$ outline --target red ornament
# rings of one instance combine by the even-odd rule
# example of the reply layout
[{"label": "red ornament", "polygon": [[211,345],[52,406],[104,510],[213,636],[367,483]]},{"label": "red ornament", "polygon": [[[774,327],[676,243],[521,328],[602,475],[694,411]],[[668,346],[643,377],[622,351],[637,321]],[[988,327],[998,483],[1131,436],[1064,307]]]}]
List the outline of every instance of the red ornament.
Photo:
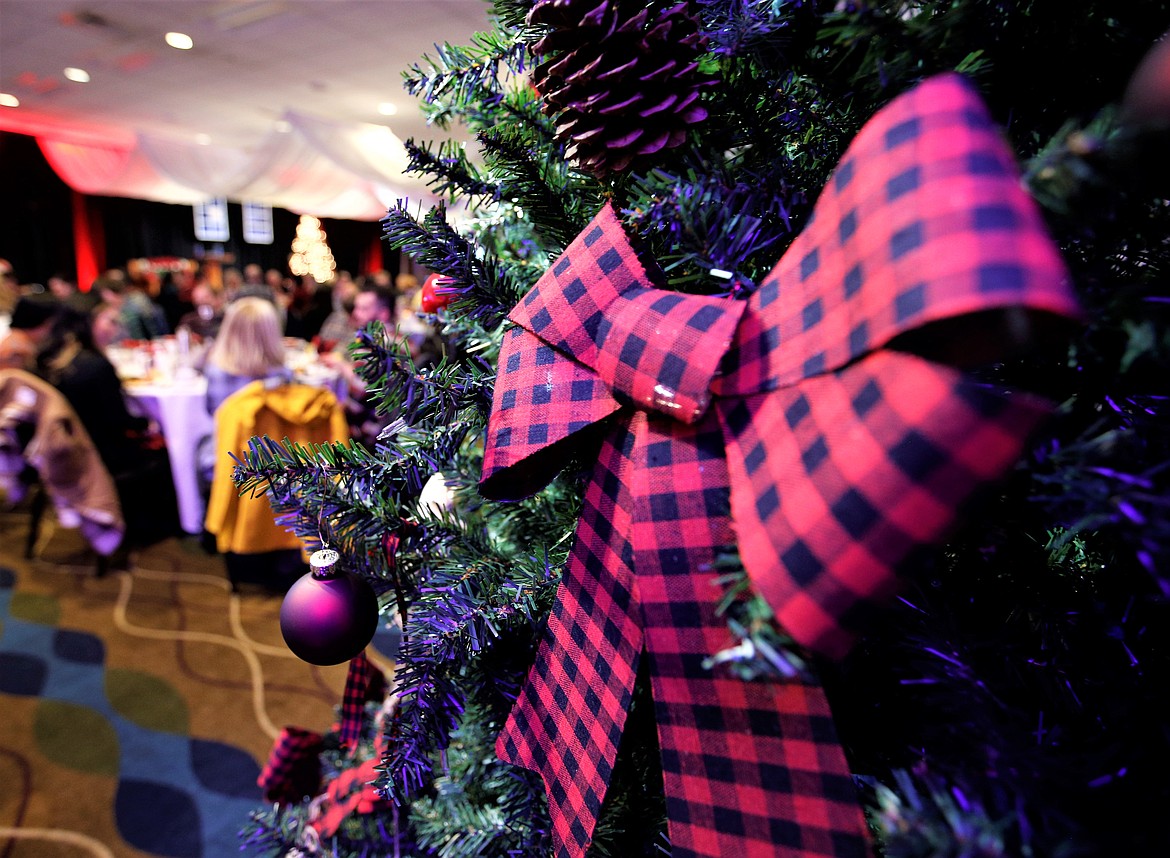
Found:
[{"label": "red ornament", "polygon": [[422,285],[420,305],[423,312],[434,313],[440,309],[447,307],[456,291],[450,287],[451,280],[438,274],[431,274]]},{"label": "red ornament", "polygon": [[1140,123],[1170,127],[1170,31],[1153,46],[1140,63],[1127,87],[1124,98],[1124,105],[1129,118]]},{"label": "red ornament", "polygon": [[395,531],[387,531],[383,538],[383,547],[385,559],[388,567],[392,570],[396,568],[396,557],[400,541],[399,534]]},{"label": "red ornament", "polygon": [[313,553],[311,560],[312,570],[289,588],[281,607],[280,624],[282,635],[290,650],[304,661],[318,665],[338,664],[349,660],[361,653],[373,637],[377,627],[379,613],[377,599],[371,587],[364,580],[344,572],[336,572],[337,552],[327,549]]}]

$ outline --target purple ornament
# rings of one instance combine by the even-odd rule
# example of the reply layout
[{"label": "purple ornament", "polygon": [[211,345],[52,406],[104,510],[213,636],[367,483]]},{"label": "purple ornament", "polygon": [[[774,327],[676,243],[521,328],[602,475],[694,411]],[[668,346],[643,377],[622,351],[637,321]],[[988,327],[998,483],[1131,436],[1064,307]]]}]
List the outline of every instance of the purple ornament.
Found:
[{"label": "purple ornament", "polygon": [[285,596],[280,611],[280,626],[285,642],[293,653],[306,662],[318,665],[331,665],[345,662],[359,654],[368,644],[376,631],[379,615],[377,599],[373,590],[367,582],[348,573],[335,571],[338,553],[327,549],[314,553],[311,559],[312,571],[294,583]]}]

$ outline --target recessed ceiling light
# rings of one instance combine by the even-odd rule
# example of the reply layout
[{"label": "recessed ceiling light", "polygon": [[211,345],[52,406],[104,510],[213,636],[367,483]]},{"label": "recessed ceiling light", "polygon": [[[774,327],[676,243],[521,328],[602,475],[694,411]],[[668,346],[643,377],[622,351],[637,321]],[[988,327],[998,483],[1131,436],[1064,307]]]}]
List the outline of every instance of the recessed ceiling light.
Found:
[{"label": "recessed ceiling light", "polygon": [[169,32],[165,34],[165,40],[168,45],[179,50],[190,50],[193,46],[193,40],[189,35],[177,32]]},{"label": "recessed ceiling light", "polygon": [[88,72],[83,69],[74,67],[67,67],[63,70],[63,74],[68,80],[81,83],[85,83],[90,81],[90,76]]},{"label": "recessed ceiling light", "polygon": [[204,133],[200,133],[195,136],[195,142],[199,145],[205,146],[210,144],[211,140],[210,135]]},{"label": "recessed ceiling light", "polygon": [[388,102],[379,103],[378,112],[382,115],[390,116],[395,114],[399,111],[395,104]]},{"label": "recessed ceiling light", "polygon": [[0,92],[0,106],[9,107],[18,107],[20,103],[19,99],[14,95],[8,93]]}]

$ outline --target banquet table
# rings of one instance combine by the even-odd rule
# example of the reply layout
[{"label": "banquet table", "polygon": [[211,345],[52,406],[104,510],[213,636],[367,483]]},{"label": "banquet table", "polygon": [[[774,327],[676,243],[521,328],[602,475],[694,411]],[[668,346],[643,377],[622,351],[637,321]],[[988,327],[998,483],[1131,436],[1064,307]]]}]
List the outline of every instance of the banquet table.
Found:
[{"label": "banquet table", "polygon": [[[207,503],[199,481],[199,448],[203,439],[214,434],[214,417],[206,408],[207,381],[201,374],[190,368],[176,368],[174,362],[159,361],[155,355],[149,361],[143,358],[142,349],[128,350],[114,349],[109,356],[121,376],[128,406],[134,411],[156,422],[166,443],[177,502],[180,524],[185,533],[202,534]],[[290,348],[288,363],[297,382],[330,388],[339,398],[344,395],[345,383],[338,373],[315,360],[305,359],[306,352]],[[229,451],[217,451],[216,455],[227,455]]]}]

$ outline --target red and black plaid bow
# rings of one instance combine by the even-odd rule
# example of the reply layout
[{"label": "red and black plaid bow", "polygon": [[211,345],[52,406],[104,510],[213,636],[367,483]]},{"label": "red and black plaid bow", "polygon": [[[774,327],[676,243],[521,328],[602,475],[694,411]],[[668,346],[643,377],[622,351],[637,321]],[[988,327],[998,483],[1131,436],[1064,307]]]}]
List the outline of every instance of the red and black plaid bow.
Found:
[{"label": "red and black plaid bow", "polygon": [[822,689],[805,683],[744,682],[703,669],[703,660],[732,642],[719,616],[715,558],[736,544],[751,579],[789,635],[819,653],[840,657],[873,609],[895,588],[895,571],[923,546],[940,543],[975,490],[1011,467],[1046,408],[1033,398],[991,390],[950,367],[889,348],[894,337],[937,321],[991,309],[1016,308],[1076,316],[1061,260],[1018,179],[1013,159],[977,96],[954,74],[928,81],[879,112],[853,142],[816,205],[813,219],[749,302],[683,295],[654,288],[611,207],[604,208],[514,310],[499,362],[481,489],[490,498],[520,497],[547,482],[570,439],[600,421],[605,440],[586,495],[574,546],[537,660],[496,747],[501,758],[540,773],[547,789],[558,856],[584,854],[612,772],[642,649],[648,654],[674,855],[864,855],[867,851],[862,816]]}]

